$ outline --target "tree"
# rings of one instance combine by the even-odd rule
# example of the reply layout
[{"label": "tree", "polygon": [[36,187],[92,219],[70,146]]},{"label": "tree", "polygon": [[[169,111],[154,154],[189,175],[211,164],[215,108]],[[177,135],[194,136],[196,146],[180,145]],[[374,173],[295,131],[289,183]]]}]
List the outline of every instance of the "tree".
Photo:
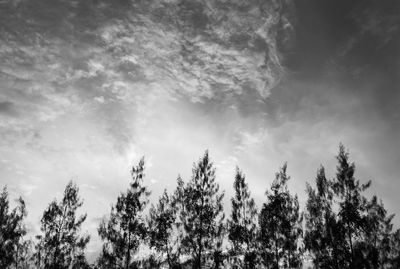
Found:
[{"label": "tree", "polygon": [[178,268],[179,256],[176,246],[176,240],[178,239],[173,238],[174,234],[174,228],[176,217],[175,209],[174,209],[171,198],[165,189],[163,195],[159,199],[157,206],[152,205],[149,212],[149,218],[148,222],[149,232],[149,239],[150,247],[155,248],[159,252],[166,256],[169,268]]},{"label": "tree", "polygon": [[126,193],[121,193],[117,200],[116,205],[111,207],[111,212],[108,220],[103,220],[98,228],[98,232],[101,238],[105,242],[103,246],[103,250],[99,261],[99,265],[105,268],[130,268],[133,256],[137,251],[140,244],[144,241],[147,234],[145,222],[143,216],[143,212],[148,202],[148,196],[151,194],[143,184],[144,175],[144,158],[142,158],[137,165],[132,167],[131,174],[132,180]]},{"label": "tree", "polygon": [[326,179],[324,167],[321,167],[318,171],[316,179],[316,189],[314,189],[307,183],[307,190],[308,196],[305,213],[305,225],[306,229],[304,239],[305,249],[309,251],[312,255],[315,268],[344,268],[343,259],[345,252],[342,247],[345,239],[342,226],[338,224],[337,215],[333,210],[333,199],[332,182]]},{"label": "tree", "polygon": [[232,245],[233,249],[232,253],[236,256],[239,255],[243,255],[244,259],[243,268],[255,268],[257,257],[257,234],[258,232],[256,222],[257,224],[257,210],[253,197],[252,199],[248,187],[248,185],[245,181],[245,176],[237,166],[234,184],[235,195],[231,200],[232,206],[231,217],[228,223],[228,237]]},{"label": "tree", "polygon": [[86,246],[90,239],[90,235],[79,235],[81,227],[87,216],[86,214],[77,217],[77,210],[82,206],[83,202],[79,196],[79,189],[71,180],[65,188],[63,198],[59,203],[55,200],[51,202],[44,212],[41,221],[41,230],[43,235],[36,238],[40,239],[36,248],[38,252],[35,253],[36,263],[39,268],[53,269],[72,268],[84,268],[87,264],[84,252]]},{"label": "tree", "polygon": [[8,268],[12,265],[18,267],[21,259],[18,254],[22,252],[18,251],[24,246],[24,242],[23,237],[26,233],[25,227],[23,224],[23,220],[26,215],[25,203],[23,199],[20,197],[17,202],[18,204],[14,209],[10,210],[8,194],[6,187],[5,186],[0,194],[0,268]]},{"label": "tree", "polygon": [[388,261],[389,265],[388,268],[394,268],[392,269],[399,268],[400,268],[400,229],[398,229],[390,235],[390,244]]},{"label": "tree", "polygon": [[[361,268],[364,261],[360,260],[360,253],[356,255],[354,254],[362,247],[358,242],[365,229],[366,222],[362,220],[366,209],[366,200],[362,194],[370,185],[371,181],[365,184],[360,184],[360,181],[354,177],[355,169],[355,164],[349,162],[349,155],[344,146],[341,143],[339,147],[339,152],[337,156],[338,163],[336,176],[333,181],[333,190],[339,206],[338,215],[338,220],[343,230],[346,237],[343,248],[347,250],[347,254],[342,259],[347,262],[346,268]],[[355,248],[357,242],[357,251]]]},{"label": "tree", "polygon": [[[326,179],[323,167],[318,171],[316,180],[317,190],[307,185],[308,198],[306,206],[306,231],[304,240],[306,249],[312,254],[315,268],[391,268],[396,256],[396,233],[391,232],[393,227],[392,221],[394,216],[388,214],[382,202],[374,195],[369,201],[362,193],[370,186],[370,182],[362,184],[354,177],[355,165],[349,162],[349,156],[342,144],[339,145],[338,164],[335,178],[331,180]],[[333,210],[334,204],[336,210]]]},{"label": "tree", "polygon": [[[185,184],[182,178],[178,175],[177,182],[177,186],[172,197],[171,201],[171,205],[174,210],[175,216],[176,214],[174,225],[174,233],[173,231],[174,239],[170,241],[175,244],[174,249],[175,247],[175,254],[176,260],[180,262],[181,258],[181,254],[183,254],[185,250],[185,247],[183,243],[185,240],[185,231],[183,223],[184,217],[186,215],[185,200]],[[177,265],[176,268],[181,268],[181,265]]]},{"label": "tree", "polygon": [[378,198],[374,195],[367,203],[365,208],[366,210],[366,214],[363,219],[364,223],[364,237],[362,241],[358,243],[359,249],[361,250],[357,256],[362,257],[366,268],[387,268],[390,263],[391,239],[393,226],[392,221],[394,217],[394,214],[388,215],[382,201],[378,201]]},{"label": "tree", "polygon": [[219,191],[219,186],[216,182],[215,173],[215,169],[211,161],[207,150],[204,155],[193,168],[191,181],[187,183],[183,189],[184,193],[183,197],[183,209],[180,213],[180,220],[183,226],[184,233],[182,243],[185,249],[186,253],[192,256],[192,266],[196,269],[201,269],[204,263],[205,257],[214,257],[214,267],[220,266],[221,251],[224,225],[223,224],[224,217],[222,202],[225,193]]},{"label": "tree", "polygon": [[268,268],[295,268],[300,266],[301,262],[301,250],[299,247],[299,240],[302,234],[302,226],[301,228],[302,217],[299,212],[298,196],[292,196],[287,187],[287,182],[290,177],[286,175],[287,165],[285,164],[276,175],[276,177],[271,186],[271,190],[266,192],[267,200],[263,205],[259,216],[260,236],[260,240],[262,252],[263,263]]}]

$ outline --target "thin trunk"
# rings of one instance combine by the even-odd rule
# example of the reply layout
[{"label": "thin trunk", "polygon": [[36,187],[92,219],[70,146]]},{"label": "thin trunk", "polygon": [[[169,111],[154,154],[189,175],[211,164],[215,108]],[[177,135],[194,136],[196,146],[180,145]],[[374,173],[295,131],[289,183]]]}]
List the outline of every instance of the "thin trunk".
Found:
[{"label": "thin trunk", "polygon": [[[199,251],[197,259],[197,263],[198,269],[201,269],[201,263],[202,247],[203,229],[203,219],[202,215],[204,207],[204,196],[202,193],[201,198],[201,202],[200,219],[200,233],[198,242],[199,246]],[[203,184],[204,186],[204,181]]]},{"label": "thin trunk", "polygon": [[[352,238],[351,231],[350,223],[349,219],[348,212],[346,212],[347,218],[348,235],[349,239],[350,250],[351,254],[350,266],[352,269],[354,257],[353,252]],[[350,201],[350,192],[349,187],[347,187],[346,192],[346,199],[349,203]]]},{"label": "thin trunk", "polygon": [[[64,225],[66,211],[67,209],[65,205],[64,205],[62,217],[60,225],[56,228],[58,228],[57,231],[58,242],[56,243],[60,244],[61,238],[61,232]],[[56,246],[55,249],[55,253],[53,259],[53,266],[55,265],[57,260],[57,256],[59,255],[60,249],[59,251],[59,246]]]},{"label": "thin trunk", "polygon": [[171,267],[172,269],[172,263],[170,255],[169,247],[168,240],[167,243],[167,261],[170,269]]},{"label": "thin trunk", "polygon": [[279,267],[279,255],[278,257],[279,251],[278,252],[277,238],[275,241],[275,253],[276,265],[276,269],[280,268]]},{"label": "thin trunk", "polygon": [[19,245],[17,244],[16,254],[15,263],[15,268],[18,269],[18,259]]},{"label": "thin trunk", "polygon": [[127,248],[126,259],[126,263],[125,268],[127,269],[129,268],[130,260],[130,232],[128,232],[128,241]]}]

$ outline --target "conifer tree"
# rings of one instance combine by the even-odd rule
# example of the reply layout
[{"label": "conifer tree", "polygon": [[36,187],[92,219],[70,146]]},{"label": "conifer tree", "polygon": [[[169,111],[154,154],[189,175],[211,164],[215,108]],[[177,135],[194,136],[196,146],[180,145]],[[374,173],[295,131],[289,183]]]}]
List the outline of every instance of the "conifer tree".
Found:
[{"label": "conifer tree", "polygon": [[235,196],[231,199],[232,207],[230,220],[228,220],[228,237],[233,247],[232,252],[235,256],[242,255],[244,260],[242,265],[241,261],[237,261],[242,268],[255,268],[257,257],[257,210],[253,197],[252,199],[248,187],[248,185],[245,181],[245,176],[237,166],[234,184]]},{"label": "conifer tree", "polygon": [[137,166],[132,167],[131,174],[132,180],[128,189],[125,193],[121,193],[117,200],[116,206],[112,206],[110,216],[108,220],[103,220],[98,228],[98,232],[101,238],[104,242],[101,256],[98,262],[100,267],[107,268],[130,268],[133,256],[137,251],[141,243],[144,241],[147,234],[143,212],[148,202],[148,196],[151,194],[143,184],[144,175],[144,157],[139,162]]},{"label": "conifer tree", "polygon": [[[337,158],[338,162],[336,177],[332,180],[326,180],[323,168],[319,170],[316,180],[317,190],[307,185],[308,198],[306,206],[306,232],[304,240],[306,249],[312,254],[315,267],[320,268],[396,268],[391,267],[398,251],[396,244],[395,235],[392,231],[393,226],[392,222],[394,215],[389,215],[384,207],[383,203],[374,195],[369,201],[362,193],[370,186],[370,182],[363,185],[354,177],[355,165],[349,162],[349,158],[344,146],[340,144]],[[333,210],[334,205],[337,205],[335,210]]]},{"label": "conifer tree", "polygon": [[[360,262],[357,264],[363,263],[363,267],[368,268],[385,268],[389,266],[390,262],[390,254],[391,244],[390,246],[393,226],[392,221],[394,217],[394,214],[389,215],[384,207],[382,201],[378,201],[378,199],[375,195],[367,202],[366,209],[366,214],[363,219],[363,240],[357,244],[359,250],[356,256]],[[363,258],[363,262],[359,260]]]},{"label": "conifer tree", "polygon": [[43,235],[38,237],[39,240],[37,249],[39,252],[35,254],[36,259],[36,263],[39,268],[53,269],[72,268],[85,268],[87,264],[84,253],[85,248],[90,239],[88,235],[81,236],[79,233],[82,224],[86,219],[86,214],[77,217],[76,213],[83,203],[78,194],[80,189],[70,180],[65,189],[63,198],[59,203],[55,200],[51,202],[44,212],[41,221],[41,230]]},{"label": "conifer tree", "polygon": [[316,179],[316,189],[314,189],[307,183],[307,190],[308,196],[305,213],[305,225],[306,229],[304,239],[305,249],[309,251],[312,255],[313,261],[315,268],[344,268],[343,257],[345,253],[345,249],[341,248],[345,240],[342,226],[338,224],[337,215],[333,210],[333,194],[331,181],[326,179],[324,167],[321,167],[318,171]]},{"label": "conifer tree", "polygon": [[178,268],[179,260],[179,253],[177,247],[177,241],[175,233],[175,227],[176,213],[172,203],[172,198],[168,194],[165,189],[163,195],[160,197],[157,205],[150,208],[148,224],[149,230],[149,239],[150,247],[155,248],[159,252],[166,256],[166,258],[169,268]]},{"label": "conifer tree", "polygon": [[[186,215],[185,200],[185,184],[182,178],[178,175],[177,182],[177,186],[172,197],[171,201],[171,205],[174,210],[176,216],[173,228],[174,229],[172,242],[176,245],[174,246],[175,252],[176,261],[180,261],[182,257],[180,256],[185,253],[185,249],[187,248],[184,243],[185,241],[185,229],[183,223],[183,219],[184,221]],[[176,268],[181,268],[181,265],[177,265]]]},{"label": "conifer tree", "polygon": [[5,186],[0,194],[0,268],[8,268],[12,265],[19,267],[20,257],[17,255],[21,252],[19,250],[25,245],[23,237],[26,233],[25,227],[23,224],[23,220],[26,215],[25,203],[21,196],[18,200],[17,205],[14,209],[10,210],[8,194],[6,187]]},{"label": "conifer tree", "polygon": [[363,234],[366,224],[363,220],[363,216],[365,212],[366,200],[362,193],[369,187],[371,182],[364,184],[360,184],[360,181],[354,177],[355,169],[355,164],[349,162],[349,155],[344,146],[340,144],[339,149],[339,153],[336,157],[338,161],[336,176],[333,181],[333,190],[339,206],[338,213],[338,221],[341,226],[345,236],[345,243],[342,247],[347,250],[346,255],[342,257],[342,260],[348,263],[344,266],[348,268],[362,267],[363,261],[359,259],[360,255],[356,254],[356,247],[362,247],[358,243],[360,239],[359,235]]},{"label": "conifer tree", "polygon": [[301,225],[302,217],[299,212],[298,196],[292,196],[287,187],[287,182],[290,177],[286,175],[287,165],[285,164],[276,175],[276,177],[271,186],[271,190],[266,192],[267,200],[263,205],[259,217],[261,252],[264,265],[268,268],[296,268],[300,266],[301,262],[301,250],[299,247],[299,240],[302,234],[302,229]]},{"label": "conifer tree", "polygon": [[389,265],[388,268],[394,269],[396,268],[400,268],[400,229],[398,229],[390,235],[390,244],[388,261]]},{"label": "conifer tree", "polygon": [[196,269],[203,268],[205,260],[210,257],[214,257],[214,267],[220,266],[221,251],[224,226],[223,222],[224,216],[222,202],[225,193],[219,191],[219,187],[215,177],[215,169],[211,161],[207,150],[204,155],[193,168],[191,181],[186,184],[181,190],[185,193],[182,197],[182,206],[183,210],[180,211],[180,220],[182,224],[184,232],[182,243],[186,253],[192,256],[192,267]]}]

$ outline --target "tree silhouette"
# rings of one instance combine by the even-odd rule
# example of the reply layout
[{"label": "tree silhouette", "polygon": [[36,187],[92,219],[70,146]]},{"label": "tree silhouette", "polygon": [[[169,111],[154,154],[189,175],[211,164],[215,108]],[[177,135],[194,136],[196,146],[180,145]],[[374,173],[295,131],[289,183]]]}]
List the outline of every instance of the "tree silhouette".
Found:
[{"label": "tree silhouette", "polygon": [[[346,237],[345,244],[343,248],[347,250],[347,254],[341,259],[348,262],[346,266],[347,268],[361,267],[362,262],[359,255],[355,255],[356,251],[355,247],[359,237],[358,235],[363,233],[366,224],[363,220],[363,214],[365,210],[366,201],[362,194],[363,191],[369,187],[371,182],[364,184],[360,184],[359,180],[355,179],[354,175],[355,171],[355,164],[349,162],[349,155],[344,146],[341,143],[339,147],[339,152],[337,156],[338,163],[336,176],[333,180],[333,190],[339,206],[338,215],[338,220],[341,225]],[[357,248],[362,245],[357,244]]]},{"label": "tree silhouette", "polygon": [[143,184],[144,175],[144,158],[142,158],[137,165],[132,167],[131,174],[132,180],[128,189],[125,193],[121,193],[117,200],[116,206],[112,206],[110,216],[108,220],[103,220],[98,228],[98,232],[102,240],[105,241],[101,256],[98,262],[99,266],[105,268],[130,268],[133,256],[137,251],[140,245],[144,240],[147,234],[145,221],[143,216],[143,212],[148,202],[148,196],[151,194]]},{"label": "tree silhouette", "polygon": [[42,236],[37,237],[39,240],[36,253],[35,254],[37,267],[49,269],[76,268],[83,268],[88,267],[84,253],[85,248],[90,239],[88,235],[80,236],[79,232],[82,224],[86,219],[87,214],[77,217],[76,214],[77,209],[81,207],[83,203],[78,194],[80,189],[70,180],[65,189],[63,198],[59,203],[55,200],[51,202],[44,212],[41,221],[41,226]]},{"label": "tree silhouette", "polygon": [[[307,250],[312,254],[315,268],[397,268],[392,266],[394,260],[396,260],[398,250],[395,233],[391,232],[393,228],[392,220],[394,215],[388,215],[383,203],[374,195],[369,201],[362,193],[370,186],[370,182],[363,185],[354,177],[355,165],[349,162],[349,156],[342,144],[339,145],[338,163],[336,177],[332,180],[327,180],[323,168],[319,170],[316,180],[317,190],[307,185],[308,198],[306,208],[306,222],[305,245]],[[337,203],[336,210],[332,210]]]},{"label": "tree silhouette", "polygon": [[235,196],[231,199],[232,207],[230,220],[228,220],[228,236],[233,248],[232,252],[235,256],[239,255],[243,255],[243,266],[240,260],[235,259],[242,268],[255,268],[257,257],[257,234],[258,232],[256,222],[257,224],[257,210],[253,197],[252,199],[247,184],[245,181],[245,176],[237,166],[234,184]]},{"label": "tree silhouette", "polygon": [[202,268],[206,257],[214,257],[214,267],[220,266],[221,251],[224,225],[223,224],[224,216],[222,202],[225,193],[219,191],[219,186],[216,182],[215,175],[215,169],[209,157],[207,150],[204,155],[193,168],[191,181],[187,183],[182,190],[184,192],[183,199],[183,210],[180,211],[180,220],[183,226],[184,233],[182,243],[187,254],[191,255],[193,260],[192,267],[198,269]]},{"label": "tree silhouette", "polygon": [[306,229],[304,237],[304,241],[305,247],[312,255],[314,266],[317,268],[341,268],[345,265],[343,257],[345,256],[345,249],[343,249],[345,238],[343,228],[338,222],[337,215],[333,210],[333,199],[332,182],[326,179],[324,167],[321,167],[318,171],[316,179],[316,189],[313,189],[308,183],[307,186],[308,199],[306,205],[305,217],[306,223],[305,222]]},{"label": "tree silhouette", "polygon": [[176,240],[178,239],[173,238],[175,230],[174,228],[176,219],[176,214],[172,199],[168,194],[165,189],[163,195],[160,197],[157,205],[150,208],[148,224],[149,230],[149,242],[151,247],[156,249],[159,252],[166,256],[167,261],[169,268],[178,268],[179,259],[179,253],[177,249],[177,245]]},{"label": "tree silhouette", "polygon": [[364,267],[369,268],[384,268],[389,265],[390,249],[390,239],[393,227],[392,221],[394,214],[388,215],[382,201],[378,201],[378,199],[375,195],[367,202],[366,209],[366,215],[364,218],[365,223],[364,226],[364,240],[358,243],[360,251],[359,252],[359,258],[363,258],[366,263]]},{"label": "tree silhouette", "polygon": [[18,200],[18,204],[15,209],[10,210],[8,194],[6,187],[5,186],[0,194],[0,268],[9,268],[12,264],[17,268],[19,268],[22,257],[19,256],[25,244],[23,238],[26,233],[25,227],[23,224],[23,220],[26,215],[25,203],[21,197]]},{"label": "tree silhouette", "polygon": [[[41,234],[36,236],[33,257],[36,268],[51,269],[65,269],[108,268],[112,269],[145,268],[159,268],[166,265],[173,269],[189,268],[190,264],[193,269],[210,268],[274,268],[299,268],[302,264],[304,249],[310,254],[315,268],[328,269],[372,269],[400,269],[400,229],[393,231],[393,214],[388,213],[382,201],[375,195],[367,198],[364,193],[371,183],[362,184],[355,177],[355,165],[349,161],[349,154],[340,143],[337,159],[336,176],[332,179],[327,179],[324,167],[318,168],[314,187],[307,183],[307,198],[305,210],[305,229],[303,238],[302,219],[297,196],[290,193],[287,184],[289,180],[286,163],[279,171],[266,193],[266,200],[258,214],[244,174],[236,167],[231,213],[226,225],[222,202],[224,194],[219,188],[215,175],[216,171],[207,151],[193,166],[191,180],[186,183],[178,176],[176,189],[171,195],[165,190],[156,203],[150,209],[146,220],[145,211],[150,193],[144,183],[144,158],[140,160],[137,166],[133,166],[131,172],[132,179],[127,190],[119,195],[115,206],[111,206],[109,219],[103,219],[98,228],[98,232],[103,242],[102,251],[95,266],[88,266],[84,252],[90,236],[79,234],[87,215],[77,216],[77,210],[83,205],[78,188],[72,181],[67,184],[61,201],[53,200],[45,210],[41,219]],[[5,187],[0,194],[0,268],[32,269],[32,241],[23,239],[26,231],[23,221],[26,215],[25,204],[20,197],[14,209],[10,209],[8,193]],[[142,259],[133,259],[139,248],[146,244],[156,252]],[[227,235],[231,248],[226,248],[223,242]]]},{"label": "tree silhouette", "polygon": [[286,175],[287,165],[285,164],[276,175],[276,177],[271,186],[271,190],[266,192],[267,200],[263,205],[259,218],[260,234],[260,239],[263,263],[268,268],[297,268],[301,263],[301,250],[298,245],[300,236],[302,235],[302,229],[301,225],[302,217],[299,212],[298,196],[292,196],[287,187],[287,182],[290,177]]},{"label": "tree silhouette", "polygon": [[389,265],[388,268],[400,268],[400,229],[398,229],[393,233],[391,235],[390,240],[390,244],[388,261]]}]

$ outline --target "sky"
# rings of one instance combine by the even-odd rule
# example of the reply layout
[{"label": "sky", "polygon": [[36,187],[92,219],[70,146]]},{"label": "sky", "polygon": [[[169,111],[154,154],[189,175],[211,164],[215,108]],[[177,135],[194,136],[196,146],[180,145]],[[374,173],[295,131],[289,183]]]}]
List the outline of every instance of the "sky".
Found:
[{"label": "sky", "polygon": [[[114,0],[0,0],[0,186],[7,186],[12,199],[22,196],[26,200],[28,213],[26,223],[31,237],[40,232],[40,218],[46,206],[54,199],[60,199],[68,181],[73,180],[78,184],[84,203],[81,212],[89,215],[82,229],[93,235],[87,250],[89,258],[95,258],[102,245],[96,230],[101,219],[108,214],[119,193],[128,188],[130,167],[146,156],[146,183],[152,192],[151,201],[155,201],[165,188],[172,192],[179,174],[186,181],[190,179],[192,166],[208,149],[217,170],[217,180],[225,193],[225,207],[229,215],[229,200],[232,194],[235,167],[239,166],[245,174],[251,191],[259,207],[265,199],[264,194],[274,178],[275,172],[287,161],[290,176],[289,187],[304,206],[306,182],[314,182],[317,169],[324,164],[328,177],[335,177],[335,156],[341,142],[350,150],[350,159],[356,163],[356,177],[365,182],[373,180],[367,195],[377,194],[390,212],[400,215],[399,203],[400,125],[400,3],[395,0],[269,0]],[[399,227],[400,221],[398,216],[393,220]]]}]

